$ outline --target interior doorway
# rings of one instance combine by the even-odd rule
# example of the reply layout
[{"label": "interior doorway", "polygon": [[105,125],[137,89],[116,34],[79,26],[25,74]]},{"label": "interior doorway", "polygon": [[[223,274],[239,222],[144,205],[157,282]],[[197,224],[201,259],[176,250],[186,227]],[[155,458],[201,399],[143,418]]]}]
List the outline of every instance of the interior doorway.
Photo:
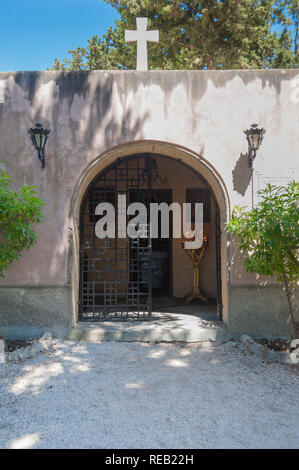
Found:
[{"label": "interior doorway", "polygon": [[[154,302],[157,297],[172,297],[172,215],[170,212],[170,220],[169,227],[170,231],[168,237],[162,237],[162,226],[161,213],[158,214],[158,237],[151,240],[151,277],[152,297]],[[162,203],[169,205],[172,203],[172,189],[158,189],[152,188],[150,193],[146,190],[131,190],[129,199],[130,203],[137,202],[142,202],[147,208],[150,202],[160,205]],[[148,225],[150,222],[148,219]]]}]

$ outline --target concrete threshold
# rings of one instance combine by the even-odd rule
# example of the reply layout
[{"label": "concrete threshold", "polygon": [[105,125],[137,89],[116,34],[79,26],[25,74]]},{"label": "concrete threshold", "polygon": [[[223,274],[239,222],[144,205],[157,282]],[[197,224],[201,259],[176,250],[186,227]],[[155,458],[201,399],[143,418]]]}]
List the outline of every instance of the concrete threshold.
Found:
[{"label": "concrete threshold", "polygon": [[69,339],[74,339],[92,342],[97,341],[140,342],[188,342],[219,341],[228,339],[232,336],[222,321],[211,321],[204,319],[197,315],[176,313],[154,312],[151,320],[141,321],[111,321],[89,322],[79,322],[70,332]]}]

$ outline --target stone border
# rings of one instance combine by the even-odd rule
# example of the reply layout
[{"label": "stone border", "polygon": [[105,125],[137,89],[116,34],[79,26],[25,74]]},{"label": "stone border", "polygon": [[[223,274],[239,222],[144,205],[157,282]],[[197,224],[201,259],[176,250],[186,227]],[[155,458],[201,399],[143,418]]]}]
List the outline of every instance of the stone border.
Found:
[{"label": "stone border", "polygon": [[[299,361],[294,360],[294,352],[273,351],[265,346],[258,343],[248,335],[241,335],[240,341],[247,351],[255,354],[264,360],[273,361],[286,364],[297,365],[299,366]],[[21,361],[35,357],[37,354],[49,351],[50,348],[53,343],[53,338],[52,333],[46,332],[41,338],[35,341],[32,345],[14,350],[14,351],[5,353],[5,363],[8,363]],[[78,329],[73,328],[67,340],[78,341],[83,340],[87,341],[91,339]],[[295,358],[299,358],[299,352],[297,352]],[[98,337],[92,339],[99,341]],[[299,351],[298,347],[295,351]]]},{"label": "stone border", "polygon": [[31,345],[21,348],[19,348],[11,352],[5,352],[5,363],[16,362],[24,360],[35,357],[37,354],[45,352],[49,350],[53,342],[53,338],[51,332],[46,332],[41,338],[37,340]]},{"label": "stone border", "polygon": [[241,342],[249,352],[253,353],[259,356],[264,360],[273,361],[286,364],[297,365],[299,366],[299,364],[294,358],[294,351],[293,353],[281,351],[274,351],[261,344],[258,343],[252,338],[248,335],[243,335],[239,338]]}]

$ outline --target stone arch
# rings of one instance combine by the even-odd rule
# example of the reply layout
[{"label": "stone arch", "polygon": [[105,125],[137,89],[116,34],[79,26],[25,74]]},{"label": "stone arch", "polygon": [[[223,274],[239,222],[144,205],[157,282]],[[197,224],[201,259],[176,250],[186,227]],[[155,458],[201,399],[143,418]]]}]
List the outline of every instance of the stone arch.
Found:
[{"label": "stone arch", "polygon": [[85,194],[90,184],[99,173],[114,162],[118,160],[135,154],[148,153],[169,157],[181,162],[203,177],[211,188],[219,208],[221,239],[220,243],[221,253],[221,281],[223,312],[223,321],[228,325],[228,260],[227,239],[225,229],[225,225],[230,216],[230,204],[228,192],[224,182],[221,176],[211,163],[197,153],[186,148],[172,143],[150,140],[144,140],[142,141],[134,141],[119,145],[105,152],[97,157],[90,163],[86,167],[83,171],[76,186],[71,203],[70,215],[72,236],[71,235],[68,263],[69,282],[71,284],[73,320],[74,324],[77,320],[78,316],[79,282],[79,274],[80,268],[79,263],[79,255],[80,237],[79,230],[81,205]]}]

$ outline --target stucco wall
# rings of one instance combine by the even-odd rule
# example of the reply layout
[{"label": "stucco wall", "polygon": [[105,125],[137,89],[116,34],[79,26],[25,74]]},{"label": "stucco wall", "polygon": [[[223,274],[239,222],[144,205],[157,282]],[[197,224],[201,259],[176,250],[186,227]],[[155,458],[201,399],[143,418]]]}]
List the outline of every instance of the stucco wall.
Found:
[{"label": "stucco wall", "polygon": [[[23,183],[36,185],[45,203],[45,221],[37,228],[38,244],[10,267],[4,280],[0,281],[0,286],[65,286],[70,282],[68,260],[71,202],[79,177],[97,157],[113,147],[130,141],[151,140],[167,142],[182,146],[203,157],[218,170],[228,191],[231,208],[236,204],[252,206],[251,174],[246,161],[247,144],[243,131],[256,121],[268,131],[254,164],[256,172],[268,176],[274,174],[298,177],[299,130],[299,72],[294,70],[253,71],[229,71],[69,72],[20,72],[0,74],[2,94],[0,101],[0,160],[18,186]],[[38,122],[51,129],[46,151],[46,167],[43,172],[26,130]],[[238,256],[234,255],[230,268],[228,282],[233,285],[272,284],[272,280],[258,279],[245,273]]]}]

